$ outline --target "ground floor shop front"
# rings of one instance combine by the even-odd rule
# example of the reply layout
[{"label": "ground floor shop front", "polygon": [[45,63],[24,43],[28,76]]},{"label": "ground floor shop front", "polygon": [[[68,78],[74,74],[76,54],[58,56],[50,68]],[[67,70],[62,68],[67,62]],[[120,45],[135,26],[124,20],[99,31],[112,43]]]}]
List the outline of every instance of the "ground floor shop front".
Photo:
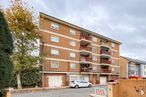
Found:
[{"label": "ground floor shop front", "polygon": [[45,73],[44,75],[44,79],[41,81],[44,81],[44,86],[47,87],[58,87],[67,86],[69,85],[71,81],[78,80],[83,80],[91,82],[93,84],[105,84],[109,81],[111,80],[115,80],[119,78],[118,77],[116,74],[116,76],[112,75],[108,75],[94,74],[80,73],[73,72],[69,73]]}]

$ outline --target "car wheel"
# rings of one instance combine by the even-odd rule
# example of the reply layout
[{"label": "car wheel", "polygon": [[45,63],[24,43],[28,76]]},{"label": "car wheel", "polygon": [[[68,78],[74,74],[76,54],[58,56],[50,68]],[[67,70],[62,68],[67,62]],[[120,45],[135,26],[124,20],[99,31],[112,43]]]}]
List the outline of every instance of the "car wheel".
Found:
[{"label": "car wheel", "polygon": [[93,86],[91,85],[90,83],[88,86],[89,88]]},{"label": "car wheel", "polygon": [[79,88],[79,86],[77,85],[75,85],[75,88]]}]

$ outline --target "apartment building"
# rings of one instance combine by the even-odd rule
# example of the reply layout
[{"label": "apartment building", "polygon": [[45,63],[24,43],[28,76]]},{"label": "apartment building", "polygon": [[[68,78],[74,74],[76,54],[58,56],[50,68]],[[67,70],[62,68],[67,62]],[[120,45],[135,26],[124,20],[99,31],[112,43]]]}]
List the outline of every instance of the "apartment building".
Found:
[{"label": "apartment building", "polygon": [[145,79],[146,77],[146,62],[139,60],[126,57],[120,56],[120,78],[127,78],[125,79],[130,78],[131,78],[135,77],[133,78],[138,77],[136,78],[140,77]]},{"label": "apartment building", "polygon": [[41,40],[40,49],[42,53],[43,51],[44,56],[45,56],[42,63],[42,69],[43,81],[42,81],[45,87],[58,87],[65,86],[69,85],[70,81],[75,80],[85,80],[89,81],[94,84],[100,84],[98,83],[104,84],[111,80],[115,80],[118,78],[119,72],[119,47],[121,43],[118,41],[109,38],[99,34],[80,27],[75,25],[56,18],[45,14],[44,13],[40,13],[40,24]]}]

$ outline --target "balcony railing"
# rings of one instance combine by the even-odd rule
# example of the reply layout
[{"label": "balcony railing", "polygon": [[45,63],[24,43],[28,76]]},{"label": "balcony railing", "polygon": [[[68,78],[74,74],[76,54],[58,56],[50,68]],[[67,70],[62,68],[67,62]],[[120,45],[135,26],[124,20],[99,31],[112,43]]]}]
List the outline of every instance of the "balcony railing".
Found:
[{"label": "balcony railing", "polygon": [[109,64],[111,64],[111,61],[105,60],[101,60],[100,63]]},{"label": "balcony railing", "polygon": [[91,37],[90,36],[82,35],[81,35],[80,39],[83,39],[91,41]]},{"label": "balcony railing", "polygon": [[92,60],[93,59],[86,57],[88,58],[83,58],[81,57],[80,61],[83,62],[88,61],[86,62],[91,62]]},{"label": "balcony railing", "polygon": [[93,48],[89,47],[84,46],[86,47],[82,46],[81,45],[80,50],[84,50],[91,51],[92,49]]},{"label": "balcony railing", "polygon": [[100,71],[94,70],[91,68],[81,68],[81,72],[87,72],[96,73]]},{"label": "balcony railing", "polygon": [[109,43],[101,42],[100,43],[101,46],[110,47]]},{"label": "balcony railing", "polygon": [[102,54],[111,55],[111,52],[101,50],[100,54],[101,53]]},{"label": "balcony railing", "polygon": [[101,73],[111,73],[111,70],[109,69],[101,69]]},{"label": "balcony railing", "polygon": [[92,71],[92,67],[81,67],[81,72],[91,72]]}]

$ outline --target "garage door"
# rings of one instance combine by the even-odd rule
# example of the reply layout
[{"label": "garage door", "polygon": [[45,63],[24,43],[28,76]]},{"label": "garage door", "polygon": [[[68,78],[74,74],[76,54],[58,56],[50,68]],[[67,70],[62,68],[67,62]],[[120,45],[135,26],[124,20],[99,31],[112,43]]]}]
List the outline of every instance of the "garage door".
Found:
[{"label": "garage door", "polygon": [[100,84],[107,84],[107,77],[100,77]]},{"label": "garage door", "polygon": [[89,76],[87,75],[81,75],[80,78],[80,80],[89,81]]},{"label": "garage door", "polygon": [[49,87],[61,87],[62,85],[62,76],[50,76],[49,75],[48,80]]},{"label": "garage door", "polygon": [[70,75],[70,81],[79,80],[79,75]]},{"label": "garage door", "polygon": [[70,75],[70,81],[79,80],[89,81],[89,76],[87,75]]}]

